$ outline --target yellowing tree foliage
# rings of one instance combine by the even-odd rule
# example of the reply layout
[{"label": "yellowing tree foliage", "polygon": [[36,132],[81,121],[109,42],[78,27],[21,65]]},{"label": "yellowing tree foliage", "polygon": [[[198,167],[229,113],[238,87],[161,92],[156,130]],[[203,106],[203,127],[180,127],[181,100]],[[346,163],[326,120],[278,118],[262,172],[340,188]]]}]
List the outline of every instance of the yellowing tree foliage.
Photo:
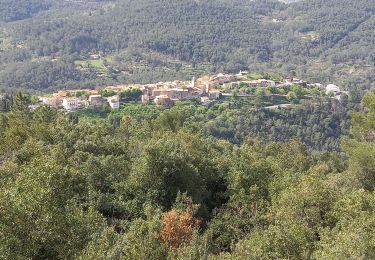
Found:
[{"label": "yellowing tree foliage", "polygon": [[168,247],[174,248],[178,248],[183,245],[187,244],[191,241],[193,233],[199,226],[200,221],[193,217],[192,213],[187,211],[179,213],[175,210],[172,210],[164,214],[163,219],[163,228],[161,234],[161,238],[164,244]]}]

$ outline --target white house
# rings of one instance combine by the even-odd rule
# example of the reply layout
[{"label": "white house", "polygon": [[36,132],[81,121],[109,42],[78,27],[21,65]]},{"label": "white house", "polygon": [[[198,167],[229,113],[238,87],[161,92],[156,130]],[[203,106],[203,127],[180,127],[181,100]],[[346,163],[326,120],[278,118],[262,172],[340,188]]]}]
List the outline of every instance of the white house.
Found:
[{"label": "white house", "polygon": [[78,98],[74,97],[67,97],[63,99],[63,106],[65,110],[69,111],[77,109],[79,106],[79,102]]},{"label": "white house", "polygon": [[107,99],[109,104],[112,109],[119,109],[120,105],[120,99],[119,95],[115,95],[115,96],[110,97]]},{"label": "white house", "polygon": [[333,84],[330,84],[326,86],[326,94],[328,95],[332,93],[334,98],[338,100],[340,100],[343,93],[347,94],[349,93],[341,91],[339,87]]},{"label": "white house", "polygon": [[326,94],[328,95],[329,93],[333,93],[335,96],[340,94],[341,92],[340,88],[337,86],[333,84],[330,84],[326,86]]}]

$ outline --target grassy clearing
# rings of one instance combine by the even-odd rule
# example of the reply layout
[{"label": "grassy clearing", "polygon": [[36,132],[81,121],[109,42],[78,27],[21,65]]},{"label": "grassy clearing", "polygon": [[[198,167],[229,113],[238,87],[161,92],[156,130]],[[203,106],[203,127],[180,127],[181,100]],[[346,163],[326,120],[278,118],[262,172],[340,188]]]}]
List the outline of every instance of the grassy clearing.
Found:
[{"label": "grassy clearing", "polygon": [[79,117],[81,121],[82,120],[95,121],[101,120],[105,120],[111,111],[109,108],[104,109],[96,109],[89,108],[81,110],[80,110],[73,113],[74,115]]},{"label": "grassy clearing", "polygon": [[96,60],[90,59],[92,60],[88,59],[90,60],[77,60],[76,59],[75,64],[82,67],[83,68],[90,68],[95,70],[99,72],[100,73],[106,73],[107,71],[107,69],[105,65],[104,64],[104,60],[100,59]]},{"label": "grassy clearing", "polygon": [[301,34],[301,38],[305,40],[312,41],[320,40],[319,39],[320,35],[316,32],[314,31],[310,31],[305,33],[299,33]]}]

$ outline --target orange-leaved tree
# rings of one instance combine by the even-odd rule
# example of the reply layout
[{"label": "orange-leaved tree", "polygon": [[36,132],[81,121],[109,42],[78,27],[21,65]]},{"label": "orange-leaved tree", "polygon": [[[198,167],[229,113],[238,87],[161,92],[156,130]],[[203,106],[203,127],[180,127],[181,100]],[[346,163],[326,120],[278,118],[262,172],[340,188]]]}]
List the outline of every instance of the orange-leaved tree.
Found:
[{"label": "orange-leaved tree", "polygon": [[163,242],[167,247],[174,248],[178,248],[183,245],[187,244],[191,241],[194,230],[198,229],[200,221],[196,219],[191,211],[187,211],[179,212],[173,209],[171,211],[164,213],[163,218],[163,229],[161,233],[161,238]]}]

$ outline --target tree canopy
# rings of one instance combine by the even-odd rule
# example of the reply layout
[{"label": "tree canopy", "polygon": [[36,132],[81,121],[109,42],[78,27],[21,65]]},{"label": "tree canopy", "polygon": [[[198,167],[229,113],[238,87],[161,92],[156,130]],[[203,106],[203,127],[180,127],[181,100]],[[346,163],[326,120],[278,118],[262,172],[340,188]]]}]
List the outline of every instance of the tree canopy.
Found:
[{"label": "tree canopy", "polygon": [[10,112],[1,113],[0,218],[0,257],[7,259],[41,258],[56,259],[78,258],[143,259],[234,259],[285,258],[293,259],[374,258],[374,224],[374,108],[375,92],[370,92],[363,100],[363,108],[353,115],[351,131],[343,142],[343,153],[313,151],[298,140],[271,141],[249,134],[236,144],[201,131],[194,131],[203,123],[196,118],[211,118],[198,107],[180,104],[169,110],[159,111],[156,116],[135,118],[126,113],[115,125],[111,118],[91,120],[63,114],[52,108],[42,106],[32,112],[28,112],[29,96],[20,92],[14,96]]}]

